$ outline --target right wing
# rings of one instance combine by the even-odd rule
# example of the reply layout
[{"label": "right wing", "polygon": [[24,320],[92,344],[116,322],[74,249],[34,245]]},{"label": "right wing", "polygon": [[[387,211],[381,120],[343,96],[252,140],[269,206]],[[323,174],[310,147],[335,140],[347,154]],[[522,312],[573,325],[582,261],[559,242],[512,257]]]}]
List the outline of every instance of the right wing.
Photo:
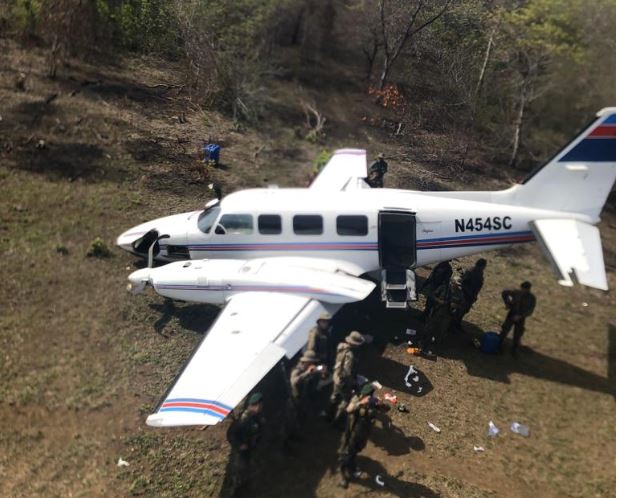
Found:
[{"label": "right wing", "polygon": [[530,224],[537,239],[542,246],[547,258],[551,263],[562,285],[573,286],[573,280],[584,285],[603,290],[608,290],[601,240],[598,228],[587,223],[571,219],[548,219],[532,221]]},{"label": "right wing", "polygon": [[322,312],[336,313],[341,304],[326,304],[304,297],[272,292],[246,292],[232,297],[191,357],[153,414],[148,417],[147,424],[153,426],[213,425],[223,420],[233,409],[270,370],[284,355],[290,358],[300,350],[307,341],[308,332]]},{"label": "right wing", "polygon": [[319,174],[314,180],[309,188],[316,190],[331,191],[343,191],[369,187],[365,181],[367,173],[366,151],[362,149],[340,149],[335,151],[329,162],[325,165]]}]

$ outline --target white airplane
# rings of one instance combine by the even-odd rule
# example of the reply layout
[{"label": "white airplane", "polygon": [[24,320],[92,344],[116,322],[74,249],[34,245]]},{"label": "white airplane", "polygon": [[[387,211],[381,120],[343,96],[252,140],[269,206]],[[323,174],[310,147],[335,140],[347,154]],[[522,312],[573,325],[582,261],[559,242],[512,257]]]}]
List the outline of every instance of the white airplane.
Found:
[{"label": "white airplane", "polygon": [[361,277],[371,275],[381,282],[381,297],[388,307],[403,308],[415,297],[415,267],[532,241],[540,242],[561,284],[571,286],[576,282],[599,289],[608,290],[599,230],[600,213],[615,180],[615,108],[604,108],[579,135],[548,162],[522,182],[506,190],[491,192],[426,192],[389,189],[370,189],[365,180],[367,173],[365,150],[339,149],[308,189],[256,189],[241,191],[208,203],[205,209],[158,219],[133,227],[119,237],[116,244],[130,252],[173,263],[138,270],[129,275],[130,287],[135,294],[150,284],[161,295],[180,300],[219,304],[225,307],[147,423],[153,426],[211,425],[221,422],[282,357],[292,358],[304,345],[310,329],[322,311],[336,312],[344,303],[362,300],[375,288],[375,282]]}]

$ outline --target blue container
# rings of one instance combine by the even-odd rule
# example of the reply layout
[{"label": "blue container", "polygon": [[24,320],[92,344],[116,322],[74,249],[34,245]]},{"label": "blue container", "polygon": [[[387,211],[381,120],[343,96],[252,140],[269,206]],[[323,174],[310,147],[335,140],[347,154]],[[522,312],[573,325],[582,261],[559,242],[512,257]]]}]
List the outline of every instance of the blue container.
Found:
[{"label": "blue container", "polygon": [[486,332],[481,336],[480,345],[480,351],[487,354],[498,354],[500,347],[500,335],[495,332]]},{"label": "blue container", "polygon": [[219,162],[220,152],[220,146],[216,144],[207,144],[203,147],[204,155],[204,161],[212,161],[216,164],[220,163]]}]

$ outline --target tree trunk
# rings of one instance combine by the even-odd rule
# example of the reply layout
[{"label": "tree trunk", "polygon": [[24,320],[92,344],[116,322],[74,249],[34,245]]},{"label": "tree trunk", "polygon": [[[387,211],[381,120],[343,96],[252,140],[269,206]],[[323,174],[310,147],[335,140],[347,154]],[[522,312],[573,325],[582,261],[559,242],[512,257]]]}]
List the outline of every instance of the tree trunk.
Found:
[{"label": "tree trunk", "polygon": [[387,55],[384,59],[383,63],[383,67],[380,78],[379,83],[379,90],[383,90],[387,80],[391,67],[391,63]]},{"label": "tree trunk", "polygon": [[521,88],[519,105],[518,112],[515,124],[513,142],[512,151],[509,164],[510,167],[514,167],[516,163],[516,159],[519,151],[521,138],[521,133],[523,121],[524,112],[526,103],[526,81],[523,81]]},{"label": "tree trunk", "polygon": [[491,48],[493,43],[496,30],[494,27],[490,35],[485,53],[484,60],[480,72],[474,95],[474,104],[477,102],[485,77],[486,72],[491,52]]}]

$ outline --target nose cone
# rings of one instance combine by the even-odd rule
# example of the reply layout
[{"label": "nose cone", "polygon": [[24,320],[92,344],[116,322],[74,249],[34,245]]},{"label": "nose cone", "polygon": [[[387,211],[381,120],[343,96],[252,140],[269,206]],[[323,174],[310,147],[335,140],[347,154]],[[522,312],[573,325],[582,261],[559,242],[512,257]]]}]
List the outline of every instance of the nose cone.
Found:
[{"label": "nose cone", "polygon": [[[165,234],[170,236],[168,243],[172,244],[181,245],[185,244],[187,239],[187,232],[190,225],[196,223],[195,216],[201,212],[200,211],[188,212],[156,219],[136,226],[124,232],[117,238],[116,243],[121,248],[133,253],[138,254],[145,255],[149,246],[156,238],[159,235]],[[151,240],[150,234],[156,235]]]},{"label": "nose cone", "polygon": [[131,273],[128,278],[129,282],[127,290],[133,294],[137,294],[143,291],[146,285],[152,281],[150,275],[152,268],[144,268]]},{"label": "nose cone", "polygon": [[116,241],[116,245],[121,248],[130,252],[135,252],[134,244],[137,240],[141,238],[153,228],[152,221],[151,223],[139,225],[132,228],[126,231],[119,236]]}]

